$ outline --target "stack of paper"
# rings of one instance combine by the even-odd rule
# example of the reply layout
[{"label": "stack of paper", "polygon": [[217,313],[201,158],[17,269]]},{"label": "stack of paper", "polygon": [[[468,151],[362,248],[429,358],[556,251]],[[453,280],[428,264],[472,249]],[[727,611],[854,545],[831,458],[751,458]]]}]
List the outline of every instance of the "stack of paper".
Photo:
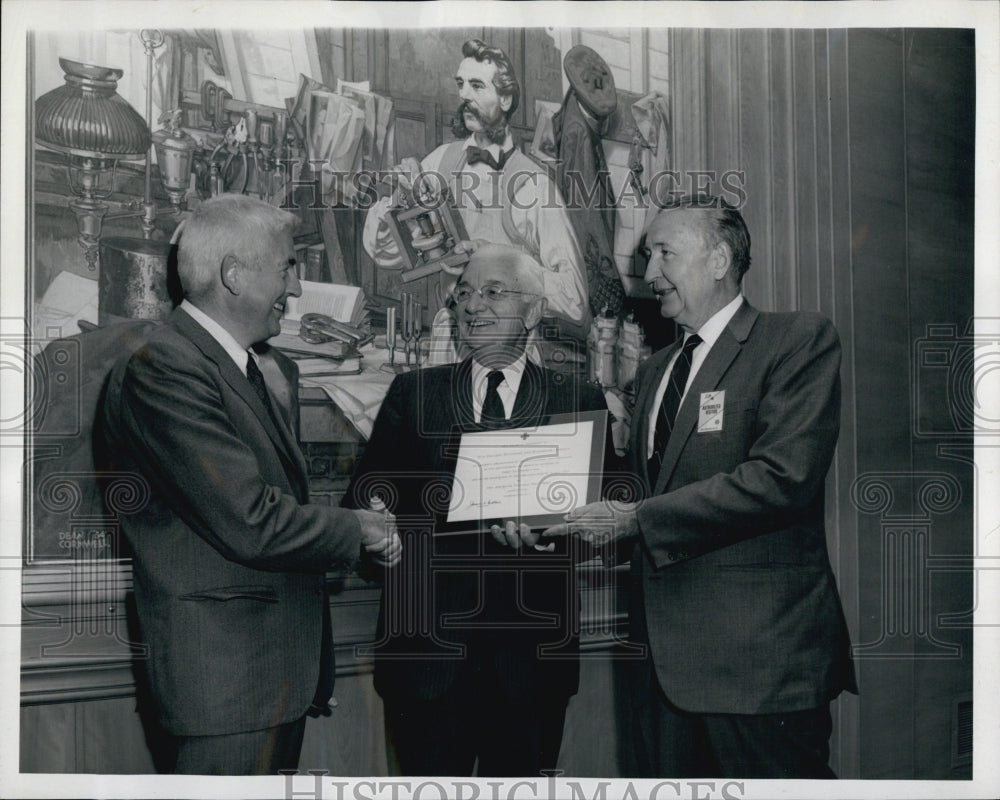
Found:
[{"label": "stack of paper", "polygon": [[79,321],[98,325],[98,281],[66,271],[61,271],[52,281],[41,299],[35,306],[32,330],[32,341],[39,350],[51,339],[78,334],[81,330]]},{"label": "stack of paper", "polygon": [[299,322],[303,315],[310,313],[322,313],[337,321],[357,326],[363,325],[367,318],[367,312],[365,306],[366,298],[362,289],[356,286],[304,280],[300,281],[302,291],[301,297],[288,297],[285,320]]},{"label": "stack of paper", "polygon": [[301,377],[340,375],[356,375],[362,371],[362,355],[355,350],[353,355],[349,355],[341,359],[334,359],[322,357],[315,357],[295,358],[295,362],[298,368]]},{"label": "stack of paper", "polygon": [[[389,98],[371,92],[369,82],[347,82],[337,79],[337,92],[358,102],[365,114],[365,122],[362,149],[363,158],[362,167],[367,170],[379,170],[394,161],[387,159],[387,151],[391,148],[390,139],[394,140],[394,136],[389,136],[389,128],[393,105]],[[393,153],[388,158],[395,158]]]},{"label": "stack of paper", "polygon": [[380,366],[388,361],[388,352],[369,345],[362,349],[364,368],[360,374],[354,375],[300,376],[300,385],[320,387],[352,423],[362,436],[368,439],[372,433],[374,421],[382,402],[395,375],[380,371]]},{"label": "stack of paper", "polygon": [[300,74],[296,96],[285,99],[292,126],[303,145],[311,162],[318,165],[324,199],[331,202],[348,202],[357,196],[358,189],[354,181],[343,178],[364,170],[381,170],[395,162],[395,139],[392,101],[387,97],[372,93],[368,82],[350,83],[338,80],[336,90],[326,85]]},{"label": "stack of paper", "polygon": [[[270,344],[296,359],[304,359],[312,363],[299,364],[301,374],[342,374],[360,371],[360,355],[353,345],[344,341],[335,340],[319,343],[310,343],[300,337],[302,315],[313,313],[324,314],[339,322],[359,327],[367,323],[368,315],[365,305],[365,295],[360,287],[302,280],[302,296],[288,299],[285,317],[281,321],[281,333],[270,340]],[[335,364],[322,364],[318,360],[333,360],[341,363]]]},{"label": "stack of paper", "polygon": [[314,344],[304,341],[299,334],[301,321],[284,319],[281,322],[281,333],[269,340],[269,344],[281,350],[293,358],[299,358],[312,357],[339,360],[347,358],[352,352],[356,352],[351,344],[341,341],[332,341]]}]

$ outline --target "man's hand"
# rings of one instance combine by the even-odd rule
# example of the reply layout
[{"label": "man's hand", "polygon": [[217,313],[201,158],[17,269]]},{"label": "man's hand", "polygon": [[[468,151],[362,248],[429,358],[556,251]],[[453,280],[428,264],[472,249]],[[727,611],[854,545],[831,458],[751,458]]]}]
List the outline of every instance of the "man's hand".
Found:
[{"label": "man's hand", "polygon": [[540,534],[532,532],[528,525],[521,523],[517,523],[512,520],[507,520],[503,526],[493,524],[490,529],[491,535],[500,545],[509,547],[515,550],[533,547],[539,540]]},{"label": "man's hand", "polygon": [[399,562],[402,552],[402,546],[395,523],[395,516],[387,510],[384,504],[378,497],[372,501],[372,511],[356,510],[361,525],[363,546],[377,564],[386,567],[393,567]]},{"label": "man's hand", "polygon": [[[413,206],[416,202],[428,207],[438,201],[447,186],[441,182],[441,177],[434,172],[425,172],[420,163],[414,158],[408,157],[392,168],[394,190],[391,202],[394,207],[398,208],[404,205]],[[410,198],[409,202],[404,204],[400,195],[404,191]]]},{"label": "man's hand", "polygon": [[575,534],[592,546],[601,547],[637,535],[638,531],[636,516],[637,503],[610,503],[602,501],[581,506],[564,515],[565,522],[547,529],[542,535],[546,537],[568,536]]},{"label": "man's hand", "polygon": [[398,164],[392,168],[392,172],[398,176],[398,183],[401,188],[408,192],[412,192],[413,187],[418,175],[423,171],[418,160],[412,157],[406,157]]}]

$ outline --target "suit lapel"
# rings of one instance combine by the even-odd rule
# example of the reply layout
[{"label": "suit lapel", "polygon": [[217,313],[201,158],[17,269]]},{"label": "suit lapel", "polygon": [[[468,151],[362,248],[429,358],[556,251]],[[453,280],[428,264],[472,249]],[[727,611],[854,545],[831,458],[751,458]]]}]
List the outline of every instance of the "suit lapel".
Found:
[{"label": "suit lapel", "polygon": [[[275,417],[277,417],[277,429],[284,445],[283,453],[291,458],[294,463],[296,480],[300,480],[301,488],[304,492],[303,498],[308,497],[308,469],[304,457],[292,430],[286,422],[279,409],[275,407]],[[270,414],[267,414],[267,409],[262,409],[268,421],[273,421]],[[277,403],[272,392],[272,404]]]},{"label": "suit lapel", "polygon": [[520,427],[539,423],[539,418],[546,409],[546,390],[542,369],[529,360],[526,360],[510,420],[510,425],[514,427]]},{"label": "suit lapel", "polygon": [[182,309],[178,308],[172,314],[171,321],[181,333],[194,343],[208,359],[215,363],[222,377],[231,389],[249,406],[264,428],[286,466],[286,473],[298,492],[302,490],[305,478],[305,464],[297,447],[290,447],[291,434],[282,435],[266,409],[247,379],[229,355],[214,338]]},{"label": "suit lapel", "polygon": [[693,430],[698,417],[701,392],[714,391],[740,351],[758,314],[745,300],[736,314],[718,338],[691,383],[678,411],[674,426],[667,444],[661,469],[656,484],[654,494],[662,493]]},{"label": "suit lapel", "polygon": [[[429,422],[428,429],[433,435],[427,440],[431,451],[432,466],[454,477],[462,433],[479,429],[474,420],[471,386],[471,361],[467,360],[453,364],[452,369],[425,371],[418,374],[418,413],[424,413]],[[440,434],[448,435],[440,439]]]},{"label": "suit lapel", "polygon": [[[468,358],[454,366],[450,374],[451,384],[445,387],[447,397],[440,398],[443,402],[434,404],[445,411],[452,412],[448,415],[441,418],[458,425],[463,430],[476,427],[472,390],[472,358]],[[455,403],[453,409],[449,407],[451,402]]]}]

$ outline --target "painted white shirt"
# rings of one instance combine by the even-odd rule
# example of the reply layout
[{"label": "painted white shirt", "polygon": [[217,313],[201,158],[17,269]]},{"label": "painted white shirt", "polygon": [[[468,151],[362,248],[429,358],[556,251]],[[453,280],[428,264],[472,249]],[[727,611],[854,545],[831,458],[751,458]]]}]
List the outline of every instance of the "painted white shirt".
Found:
[{"label": "painted white shirt", "polygon": [[[588,293],[583,258],[558,189],[540,167],[539,171],[521,183],[511,205],[511,220],[522,239],[535,245],[537,259],[543,267],[542,279],[549,312],[578,324],[589,316]],[[509,240],[502,232],[498,177],[502,175],[483,162],[464,165],[459,172],[476,177],[460,177],[461,185],[469,188],[458,203],[459,211],[471,239],[481,238],[505,245]],[[391,198],[384,198],[372,206],[367,215],[363,233],[363,247],[379,267],[399,269],[404,262],[384,220]],[[421,165],[425,172],[438,172],[450,143],[438,147],[422,160]],[[503,145],[490,144],[486,149],[499,159],[499,153],[515,147],[509,131]],[[474,136],[470,136],[463,144],[464,148],[475,145]]]}]

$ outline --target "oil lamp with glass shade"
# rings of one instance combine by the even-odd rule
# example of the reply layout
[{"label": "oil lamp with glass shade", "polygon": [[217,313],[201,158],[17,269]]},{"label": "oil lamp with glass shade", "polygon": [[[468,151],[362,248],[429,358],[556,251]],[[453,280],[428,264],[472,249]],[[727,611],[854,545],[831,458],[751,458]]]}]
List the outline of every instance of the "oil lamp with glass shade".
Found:
[{"label": "oil lamp with glass shade", "polygon": [[65,84],[39,97],[35,104],[35,137],[40,144],[66,156],[70,189],[77,197],[69,203],[78,224],[78,241],[85,250],[88,267],[95,271],[103,219],[110,207],[103,201],[113,192],[116,167],[120,160],[140,160],[146,157],[150,143],[150,133],[146,122],[134,108],[117,93],[117,82],[124,75],[121,69],[99,66],[60,58]]}]

